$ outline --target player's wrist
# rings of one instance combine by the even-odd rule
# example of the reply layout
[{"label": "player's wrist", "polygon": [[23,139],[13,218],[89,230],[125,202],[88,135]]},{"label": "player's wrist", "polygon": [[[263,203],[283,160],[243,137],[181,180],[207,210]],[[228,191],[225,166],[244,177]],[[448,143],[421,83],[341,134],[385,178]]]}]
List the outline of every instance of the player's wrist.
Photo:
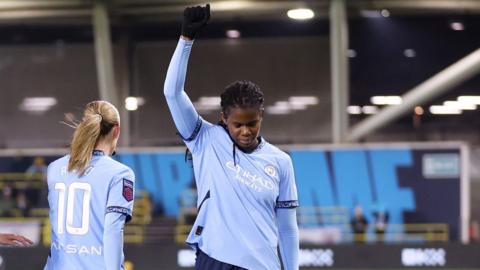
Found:
[{"label": "player's wrist", "polygon": [[191,38],[187,36],[183,35],[182,36],[181,34],[180,39],[182,39],[186,41],[193,41],[194,39],[195,38]]}]

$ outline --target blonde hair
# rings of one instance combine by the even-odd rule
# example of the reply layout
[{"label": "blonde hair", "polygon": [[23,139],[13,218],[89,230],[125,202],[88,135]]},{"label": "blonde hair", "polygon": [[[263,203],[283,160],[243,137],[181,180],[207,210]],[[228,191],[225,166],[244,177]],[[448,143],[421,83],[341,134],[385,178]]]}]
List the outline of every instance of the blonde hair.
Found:
[{"label": "blonde hair", "polygon": [[82,119],[79,123],[74,125],[75,130],[70,148],[70,158],[68,166],[68,171],[70,172],[75,170],[81,176],[85,171],[90,163],[93,151],[98,141],[108,135],[114,126],[119,125],[120,120],[118,111],[111,103],[104,101],[94,101],[87,104],[84,110]]}]

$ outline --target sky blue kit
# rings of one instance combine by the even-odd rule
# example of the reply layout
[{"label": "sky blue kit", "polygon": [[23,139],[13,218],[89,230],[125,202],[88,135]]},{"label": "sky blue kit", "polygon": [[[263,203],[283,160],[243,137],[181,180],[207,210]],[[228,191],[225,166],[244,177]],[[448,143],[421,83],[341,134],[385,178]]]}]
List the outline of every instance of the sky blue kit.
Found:
[{"label": "sky blue kit", "polygon": [[90,165],[81,177],[75,172],[67,172],[69,154],[51,163],[48,168],[48,198],[50,209],[50,219],[52,227],[52,235],[50,253],[44,270],[64,270],[97,269],[118,270],[123,269],[123,227],[126,222],[131,219],[134,199],[134,185],[135,179],[133,171],[126,166],[114,160],[100,151],[94,151]]},{"label": "sky blue kit", "polygon": [[225,127],[209,123],[200,117],[183,89],[189,56],[193,42],[180,39],[168,70],[164,92],[176,126],[192,154],[194,171],[198,192],[198,217],[186,241],[194,247],[198,247],[207,255],[219,261],[252,270],[276,270],[281,268],[277,248],[279,247],[286,270],[298,269],[298,230],[296,222],[295,209],[298,205],[298,201],[292,162],[288,155],[262,138],[257,148],[251,153],[242,152],[234,143]]}]

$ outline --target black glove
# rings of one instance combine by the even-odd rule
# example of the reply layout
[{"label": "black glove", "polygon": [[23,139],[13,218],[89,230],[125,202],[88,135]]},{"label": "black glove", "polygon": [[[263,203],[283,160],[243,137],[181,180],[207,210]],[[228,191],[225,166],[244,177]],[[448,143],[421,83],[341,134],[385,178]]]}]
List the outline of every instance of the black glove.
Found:
[{"label": "black glove", "polygon": [[183,15],[182,28],[182,36],[189,37],[187,38],[193,39],[208,22],[210,18],[210,5],[208,4],[204,7],[199,6],[193,7],[189,7],[185,8]]}]

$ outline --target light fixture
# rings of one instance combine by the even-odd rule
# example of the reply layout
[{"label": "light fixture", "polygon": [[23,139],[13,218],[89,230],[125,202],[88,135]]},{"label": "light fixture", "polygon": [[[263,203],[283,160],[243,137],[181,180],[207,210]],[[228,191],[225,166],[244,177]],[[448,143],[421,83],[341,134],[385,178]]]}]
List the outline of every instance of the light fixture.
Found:
[{"label": "light fixture", "polygon": [[318,103],[318,98],[314,96],[291,96],[288,100],[290,104],[294,104],[311,105],[317,105]]},{"label": "light fixture", "polygon": [[416,57],[416,51],[413,49],[405,49],[404,52],[404,56],[408,58],[411,58]]},{"label": "light fixture", "polygon": [[289,114],[291,113],[291,109],[288,107],[269,106],[268,106],[266,109],[266,111],[268,114],[279,115],[284,115]]},{"label": "light fixture", "polygon": [[373,106],[367,105],[368,106],[363,106],[362,108],[362,112],[365,114],[376,114],[378,112],[378,108],[377,106]]},{"label": "light fixture", "polygon": [[347,112],[350,114],[357,115],[362,113],[362,108],[359,106],[354,105],[350,105],[349,107],[348,105]]},{"label": "light fixture", "polygon": [[361,16],[367,18],[382,18],[383,16],[381,12],[377,10],[361,10],[360,13]]},{"label": "light fixture", "polygon": [[460,110],[475,110],[477,109],[477,105],[472,103],[463,102],[459,101],[445,101],[443,105],[444,106],[452,108],[456,108]]},{"label": "light fixture", "polygon": [[372,104],[379,105],[398,105],[402,103],[402,97],[398,96],[372,96],[370,100]]},{"label": "light fixture", "polygon": [[445,106],[441,105],[434,105],[429,108],[430,113],[434,114],[449,115],[453,114],[453,115],[462,113],[462,110],[455,108]]},{"label": "light fixture", "polygon": [[287,15],[289,18],[297,20],[306,20],[311,19],[313,18],[315,14],[314,14],[313,10],[306,8],[297,8],[299,9],[294,9],[288,10]]},{"label": "light fixture", "polygon": [[420,106],[416,106],[414,109],[414,113],[417,115],[423,115],[424,113],[424,109]]},{"label": "light fixture", "polygon": [[220,97],[212,96],[203,96],[205,97],[201,97],[198,99],[198,103],[203,105],[216,106],[220,106],[221,99]]},{"label": "light fixture", "polygon": [[480,96],[473,96],[468,95],[470,96],[459,96],[457,99],[457,101],[464,103],[466,103],[480,105]]},{"label": "light fixture", "polygon": [[19,107],[20,109],[21,110],[34,113],[41,113],[46,111],[57,104],[58,103],[56,98],[52,97],[25,97]]},{"label": "light fixture", "polygon": [[226,31],[226,36],[231,39],[237,39],[241,37],[241,35],[240,31],[239,31],[235,29],[230,29]]},{"label": "light fixture", "polygon": [[138,105],[139,106],[137,97],[130,96],[130,97],[125,98],[125,109],[129,111],[134,111],[138,109]]},{"label": "light fixture", "polygon": [[465,30],[465,27],[463,23],[459,21],[454,21],[450,23],[450,28],[455,31],[461,31]]},{"label": "light fixture", "polygon": [[382,16],[386,18],[389,17],[390,17],[390,13],[389,10],[385,9],[382,9],[384,10],[380,10],[382,11],[380,12]]},{"label": "light fixture", "polygon": [[357,56],[357,52],[356,51],[352,49],[348,49],[347,54],[348,57],[351,58],[355,58]]},{"label": "light fixture", "polygon": [[195,107],[199,112],[203,112],[208,113],[211,111],[218,110],[220,107],[221,98],[216,96],[201,96],[197,101],[193,103]]}]

